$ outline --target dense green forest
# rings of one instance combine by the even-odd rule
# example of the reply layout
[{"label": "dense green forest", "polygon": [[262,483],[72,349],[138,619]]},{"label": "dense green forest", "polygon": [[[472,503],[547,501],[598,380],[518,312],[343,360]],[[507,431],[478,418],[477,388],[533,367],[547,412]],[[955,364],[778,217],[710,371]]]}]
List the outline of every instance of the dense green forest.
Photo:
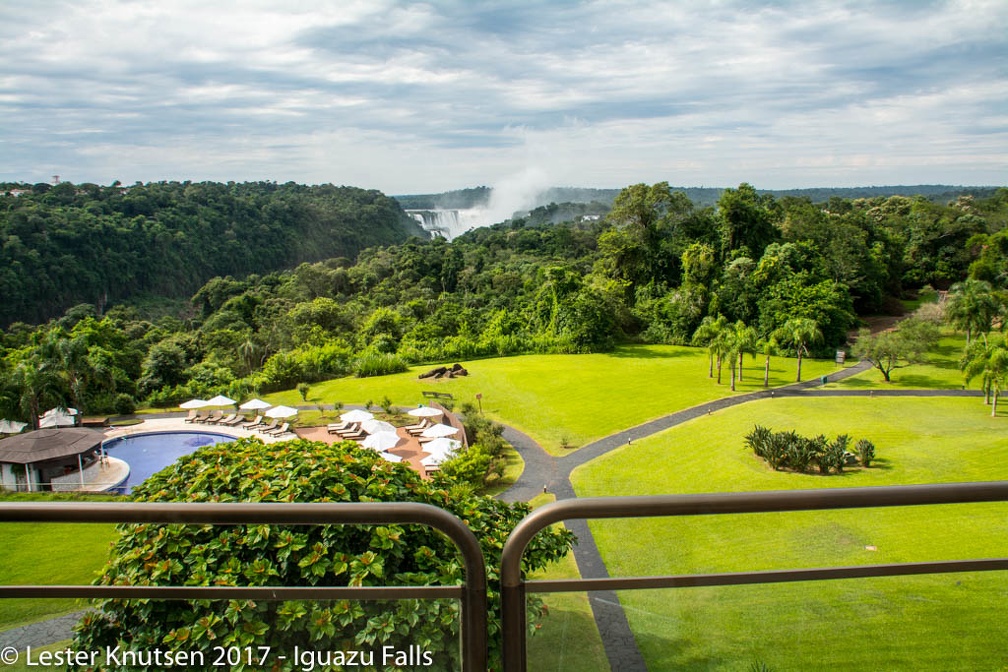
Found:
[{"label": "dense green forest", "polygon": [[[960,295],[964,286],[994,309],[976,334],[998,320],[1008,279],[1008,188],[984,198],[965,196],[940,204],[923,197],[832,198],[820,204],[807,198],[762,194],[747,184],[723,191],[715,207],[700,207],[661,183],[631,185],[618,194],[607,217],[541,225],[542,218],[520,219],[469,232],[452,241],[415,239],[363,249],[354,259],[344,255],[284,270],[244,272],[254,261],[234,259],[242,270],[209,279],[193,291],[188,314],[155,318],[125,301],[105,310],[82,304],[41,326],[13,325],[2,335],[0,415],[23,419],[58,402],[93,412],[124,411],[141,402],[168,406],[191,396],[224,392],[235,398],[341,375],[373,375],[402,370],[411,363],[438,363],[532,352],[574,353],[605,350],[623,341],[704,345],[719,359],[747,352],[827,353],[846,342],[861,316],[902,311],[902,300],[928,287]],[[169,245],[170,255],[185,255]],[[158,221],[154,211],[143,219]]]},{"label": "dense green forest", "polygon": [[54,317],[78,303],[92,303],[100,307],[143,294],[187,298],[214,275],[245,275],[291,268],[299,263],[337,257],[353,258],[365,247],[403,242],[411,235],[423,235],[415,222],[403,213],[395,201],[376,191],[345,187],[266,183],[167,182],[106,187],[65,182],[55,185],[0,185],[0,326],[16,321],[39,322]]}]

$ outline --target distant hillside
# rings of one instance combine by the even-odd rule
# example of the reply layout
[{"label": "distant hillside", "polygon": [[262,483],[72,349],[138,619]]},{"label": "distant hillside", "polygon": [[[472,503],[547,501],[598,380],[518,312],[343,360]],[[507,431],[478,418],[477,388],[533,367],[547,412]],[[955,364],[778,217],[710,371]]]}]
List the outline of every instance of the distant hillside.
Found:
[{"label": "distant hillside", "polygon": [[[990,197],[996,191],[997,187],[981,186],[926,185],[896,185],[890,186],[836,188],[829,187],[779,190],[757,190],[761,193],[769,193],[777,197],[788,196],[809,198],[813,203],[824,203],[834,196],[848,199],[884,197],[896,195],[909,196],[921,195],[935,202],[943,203],[954,199],[961,195],[968,194],[981,198]],[[404,209],[468,209],[487,206],[493,189],[482,186],[473,188],[433,194],[394,196]],[[596,202],[610,205],[621,189],[601,189],[570,187],[552,187],[540,193],[528,207],[530,210],[553,203],[589,203]],[[715,206],[723,191],[724,187],[679,187],[673,186],[671,190],[684,192],[697,207]]]},{"label": "distant hillside", "polygon": [[311,186],[269,183],[166,182],[106,187],[65,182],[57,185],[0,185],[0,326],[16,321],[42,322],[81,302],[102,306],[142,294],[187,299],[213,276],[262,274],[334,257],[354,259],[363,248],[404,242],[412,235],[426,236],[418,224],[405,214],[396,201],[378,191],[328,185]]}]

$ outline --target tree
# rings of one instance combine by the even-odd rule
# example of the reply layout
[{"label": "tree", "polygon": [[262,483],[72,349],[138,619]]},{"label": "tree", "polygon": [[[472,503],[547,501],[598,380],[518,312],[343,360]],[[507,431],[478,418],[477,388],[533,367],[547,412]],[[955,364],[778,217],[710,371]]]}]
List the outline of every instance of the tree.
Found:
[{"label": "tree", "polygon": [[[444,535],[422,526],[392,524],[368,526],[313,526],[126,524],[97,583],[143,585],[357,586],[454,584],[463,578],[457,552]],[[103,599],[79,624],[75,643],[88,651],[121,645],[123,649],[148,650],[176,645],[189,649],[224,647],[271,646],[274,651],[291,651],[295,645],[324,650],[420,645],[434,657],[431,669],[458,669],[458,603],[451,600],[400,600],[393,602],[317,602],[129,600]],[[487,497],[470,496],[448,479],[425,481],[405,465],[389,463],[351,442],[333,445],[299,440],[266,446],[253,438],[232,443],[204,447],[145,481],[133,494],[134,500],[149,502],[293,502],[414,501],[440,506],[466,521],[479,540],[489,569],[496,568],[508,533],[530,509],[525,503],[512,505]],[[569,532],[552,528],[537,535],[524,556],[524,571],[533,572],[565,556],[574,540]],[[500,652],[499,578],[493,569],[489,572],[492,654]]]},{"label": "tree", "polygon": [[897,329],[873,334],[866,328],[861,330],[852,350],[852,354],[870,363],[881,372],[886,382],[891,382],[891,372],[895,369],[902,368],[923,362],[925,353],[938,342],[939,331],[936,325],[930,322],[916,318],[909,318],[901,323]]},{"label": "tree", "polygon": [[822,341],[823,335],[817,322],[809,318],[792,318],[785,323],[777,336],[780,341],[791,345],[796,352],[797,360],[797,371],[796,382],[801,382],[801,367],[804,355],[809,355],[809,345]]},{"label": "tree", "polygon": [[967,384],[975,377],[980,376],[985,394],[985,403],[991,403],[992,407],[991,417],[996,417],[997,403],[1000,391],[1008,384],[1008,346],[1003,335],[998,334],[987,341],[975,341],[969,346],[960,362],[960,366]]},{"label": "tree", "polygon": [[764,371],[764,387],[769,387],[769,382],[770,360],[772,356],[779,354],[779,345],[774,335],[770,335],[760,340],[757,345],[757,349],[765,356]]},{"label": "tree", "polygon": [[759,258],[767,246],[779,237],[779,232],[775,226],[776,208],[772,195],[760,195],[749,183],[741,183],[737,189],[725,189],[718,201],[717,207],[721,225],[722,250],[725,258],[730,258],[732,252],[742,248],[747,249],[753,258]]},{"label": "tree", "polygon": [[721,350],[722,340],[719,335],[728,327],[727,319],[722,315],[715,316],[705,316],[693,336],[692,341],[694,345],[702,345],[707,347],[709,358],[709,377],[713,377],[715,356],[717,358],[718,372],[718,380],[720,384]]},{"label": "tree", "polygon": [[989,283],[981,280],[968,279],[952,286],[949,293],[946,314],[952,325],[956,328],[966,332],[968,346],[974,334],[982,334],[986,340],[986,335],[993,327],[994,320],[998,315],[1002,306]]}]

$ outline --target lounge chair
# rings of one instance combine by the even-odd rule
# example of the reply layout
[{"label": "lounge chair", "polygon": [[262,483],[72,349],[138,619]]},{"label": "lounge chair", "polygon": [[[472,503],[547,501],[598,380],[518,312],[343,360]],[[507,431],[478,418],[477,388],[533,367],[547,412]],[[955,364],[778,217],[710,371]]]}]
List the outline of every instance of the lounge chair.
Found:
[{"label": "lounge chair", "polygon": [[196,419],[199,415],[198,411],[194,409],[189,411],[188,416],[183,421],[187,423],[192,423],[196,421]]},{"label": "lounge chair", "polygon": [[367,438],[369,435],[365,432],[362,429],[354,433],[341,433],[339,436],[344,440],[351,440],[360,442]]},{"label": "lounge chair", "polygon": [[356,435],[362,433],[363,431],[359,423],[349,423],[345,428],[332,430],[330,433],[339,435],[341,437]]},{"label": "lounge chair", "polygon": [[277,428],[279,421],[278,419],[273,419],[271,423],[258,428],[259,433],[266,433],[273,430]]},{"label": "lounge chair", "polygon": [[410,426],[404,428],[410,435],[414,436],[418,436],[427,428],[432,425],[425,420],[420,423]]},{"label": "lounge chair", "polygon": [[224,411],[212,411],[208,416],[198,421],[204,424],[215,424],[224,417]]},{"label": "lounge chair", "polygon": [[290,427],[288,422],[284,422],[278,427],[274,429],[262,432],[268,435],[276,437],[284,434],[289,431]]},{"label": "lounge chair", "polygon": [[337,423],[331,423],[327,425],[327,429],[328,433],[332,434],[336,434],[342,431],[348,430],[355,427],[356,423],[346,422],[341,422]]},{"label": "lounge chair", "polygon": [[222,416],[211,422],[211,424],[225,425],[229,425],[237,416],[237,414],[233,413],[226,416]]},{"label": "lounge chair", "polygon": [[228,420],[223,420],[217,424],[225,425],[233,427],[245,422],[246,420],[245,416],[236,414],[232,419]]},{"label": "lounge chair", "polygon": [[240,429],[241,428],[250,430],[263,424],[263,415],[257,415],[254,421],[244,422],[239,424]]}]

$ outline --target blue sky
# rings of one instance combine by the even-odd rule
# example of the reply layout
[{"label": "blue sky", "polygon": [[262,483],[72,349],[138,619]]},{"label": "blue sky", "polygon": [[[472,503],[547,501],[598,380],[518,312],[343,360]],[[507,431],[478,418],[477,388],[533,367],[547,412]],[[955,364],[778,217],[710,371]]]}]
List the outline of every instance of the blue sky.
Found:
[{"label": "blue sky", "polygon": [[54,173],[75,182],[182,180],[267,180],[347,184],[398,194],[433,192],[478,185],[614,187],[665,180],[679,186],[732,186],[746,180],[761,188],[936,183],[983,185],[1008,183],[1008,2],[1001,0],[913,2],[806,1],[786,2],[559,2],[555,0],[407,3],[384,0],[254,2],[80,0],[73,2],[0,2],[0,181],[47,181]]}]

